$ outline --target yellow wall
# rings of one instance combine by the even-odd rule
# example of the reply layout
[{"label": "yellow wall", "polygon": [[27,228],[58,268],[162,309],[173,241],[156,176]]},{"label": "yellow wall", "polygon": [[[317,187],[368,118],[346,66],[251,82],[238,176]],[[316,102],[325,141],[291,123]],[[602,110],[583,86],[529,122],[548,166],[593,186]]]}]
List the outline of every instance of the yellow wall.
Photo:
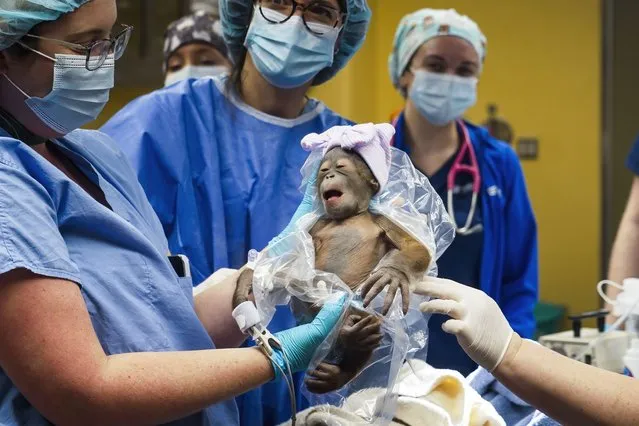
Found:
[{"label": "yellow wall", "polygon": [[479,103],[467,114],[471,120],[483,122],[486,117],[486,104],[498,103],[500,112],[514,128],[516,136],[535,136],[540,140],[540,158],[536,161],[524,161],[523,165],[539,226],[542,300],[568,305],[571,312],[590,310],[599,306],[594,287],[600,276],[601,180],[601,10],[599,0],[547,0],[525,1],[490,0],[371,0],[374,16],[371,31],[365,46],[353,62],[336,80],[315,90],[315,94],[339,112],[357,121],[383,121],[403,103],[389,81],[387,60],[396,26],[403,15],[422,7],[454,8],[476,20],[488,38],[488,54],[479,89]]},{"label": "yellow wall", "polygon": [[[517,136],[534,136],[540,139],[540,156],[538,160],[522,162],[539,225],[542,299],[567,305],[572,312],[588,310],[599,306],[594,287],[600,275],[601,217],[600,155],[601,115],[601,32],[600,0],[546,0],[524,1],[498,0],[368,0],[374,12],[371,30],[364,46],[351,63],[336,79],[314,91],[313,95],[325,101],[331,108],[358,122],[388,120],[391,113],[402,107],[402,100],[390,83],[387,68],[387,60],[396,26],[403,15],[426,5],[437,8],[452,7],[476,20],[488,38],[488,55],[480,85],[478,104],[467,114],[471,120],[483,122],[487,103],[495,102],[513,127]],[[149,89],[115,90],[108,108],[98,122],[102,122],[125,103]]]}]

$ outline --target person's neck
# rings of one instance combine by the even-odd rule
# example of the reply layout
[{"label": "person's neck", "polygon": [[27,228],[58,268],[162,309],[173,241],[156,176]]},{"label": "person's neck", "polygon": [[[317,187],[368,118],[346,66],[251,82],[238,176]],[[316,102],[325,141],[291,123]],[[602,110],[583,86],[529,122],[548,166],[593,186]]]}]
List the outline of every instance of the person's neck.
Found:
[{"label": "person's neck", "polygon": [[35,147],[39,145],[43,145],[48,139],[48,138],[36,135],[26,127],[10,113],[0,105],[0,128],[10,135],[9,136],[22,142],[30,146]]},{"label": "person's neck", "polygon": [[25,96],[21,93],[7,80],[6,76],[0,74],[0,108],[14,120],[18,122],[24,129],[37,138],[45,140],[58,138],[62,136],[54,131],[43,123],[25,103]]},{"label": "person's neck", "polygon": [[444,126],[436,126],[429,122],[409,100],[406,105],[404,113],[406,143],[410,149],[411,153],[411,159],[418,169],[431,176],[437,172],[457,151],[459,144],[459,138],[455,121],[451,122]]},{"label": "person's neck", "polygon": [[300,87],[289,89],[284,89],[276,87],[269,83],[259,72],[255,67],[249,54],[247,54],[246,60],[243,68],[241,72],[241,91],[240,95],[243,101],[248,105],[264,113],[274,116],[286,119],[293,119],[299,117],[303,111],[307,101],[306,94],[310,86],[310,82]]}]

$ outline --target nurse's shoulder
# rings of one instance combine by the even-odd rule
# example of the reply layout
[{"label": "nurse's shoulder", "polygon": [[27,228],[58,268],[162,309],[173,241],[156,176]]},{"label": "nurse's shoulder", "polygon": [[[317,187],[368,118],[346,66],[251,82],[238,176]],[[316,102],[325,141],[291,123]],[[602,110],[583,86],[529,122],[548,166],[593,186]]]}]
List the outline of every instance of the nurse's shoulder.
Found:
[{"label": "nurse's shoulder", "polygon": [[29,147],[19,140],[3,134],[0,129],[0,164],[3,164],[7,166],[17,167],[23,160],[24,155],[33,155],[24,149]]},{"label": "nurse's shoulder", "polygon": [[[94,163],[93,159],[115,164],[120,162],[119,167],[127,168],[126,158],[115,142],[107,135],[99,131],[93,130],[83,130],[79,129],[71,132],[53,143],[67,148],[83,156],[92,164]],[[35,161],[43,161],[44,159],[39,153],[25,142],[4,134],[0,133],[0,163],[16,167],[24,167],[29,165]],[[124,165],[121,161],[125,161]]]},{"label": "nurse's shoulder", "polygon": [[[78,129],[69,133],[61,140],[66,142],[73,147],[73,151],[78,151],[88,159],[93,164],[93,159],[105,162],[114,162],[118,160],[126,161],[126,158],[116,142],[110,136],[103,132],[98,130],[90,130]],[[128,162],[120,166],[128,167]]]},{"label": "nurse's shoulder", "polygon": [[15,177],[15,173],[25,174],[36,180],[40,179],[42,174],[46,174],[49,170],[49,166],[44,158],[25,142],[5,134],[0,130],[0,176],[0,185],[4,182]]}]

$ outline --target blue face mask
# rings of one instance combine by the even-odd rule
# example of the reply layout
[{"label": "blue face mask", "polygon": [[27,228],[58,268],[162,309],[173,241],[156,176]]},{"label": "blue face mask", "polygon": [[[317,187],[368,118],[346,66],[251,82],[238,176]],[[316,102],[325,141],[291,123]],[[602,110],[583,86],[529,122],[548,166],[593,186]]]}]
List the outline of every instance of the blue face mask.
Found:
[{"label": "blue face mask", "polygon": [[[266,20],[257,7],[246,37],[245,44],[257,69],[266,80],[273,85],[280,88],[292,88],[299,87],[313,79],[319,72],[333,64],[335,44],[339,35],[340,28],[331,28],[324,25],[309,23],[309,27],[317,27],[317,31],[323,35],[312,34],[306,27],[301,16],[294,16],[284,23],[274,24]],[[287,16],[266,8],[262,8],[263,12],[274,21],[283,21]]]},{"label": "blue face mask", "polygon": [[442,126],[462,117],[467,110],[476,103],[477,93],[476,95],[477,77],[461,77],[418,70],[413,72],[415,77],[408,95],[423,116],[431,123],[437,126]]},{"label": "blue face mask", "polygon": [[110,89],[114,88],[114,69],[115,63],[114,56],[110,55],[102,66],[94,71],[89,71],[86,67],[86,57],[78,55],[68,55],[56,54],[55,59],[36,51],[40,55],[55,61],[52,91],[43,98],[31,97],[21,89],[6,76],[7,80],[27,98],[25,103],[38,117],[45,124],[58,134],[64,135],[96,119],[99,115],[108,101]]}]

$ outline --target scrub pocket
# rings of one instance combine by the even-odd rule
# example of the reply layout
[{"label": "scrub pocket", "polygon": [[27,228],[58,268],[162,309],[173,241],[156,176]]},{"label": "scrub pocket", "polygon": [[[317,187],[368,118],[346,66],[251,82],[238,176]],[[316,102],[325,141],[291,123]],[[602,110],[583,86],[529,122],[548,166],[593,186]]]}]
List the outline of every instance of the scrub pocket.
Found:
[{"label": "scrub pocket", "polygon": [[92,269],[101,268],[100,274],[94,276],[87,267],[84,275],[95,279],[84,280],[82,292],[95,330],[106,353],[111,354],[147,351],[158,351],[165,350],[169,343],[162,322],[158,321],[158,304],[163,298],[162,294],[166,295],[166,290],[161,288],[162,284],[154,279],[149,263],[142,256],[130,253],[126,257],[124,251],[111,254],[110,262],[94,260]]}]

